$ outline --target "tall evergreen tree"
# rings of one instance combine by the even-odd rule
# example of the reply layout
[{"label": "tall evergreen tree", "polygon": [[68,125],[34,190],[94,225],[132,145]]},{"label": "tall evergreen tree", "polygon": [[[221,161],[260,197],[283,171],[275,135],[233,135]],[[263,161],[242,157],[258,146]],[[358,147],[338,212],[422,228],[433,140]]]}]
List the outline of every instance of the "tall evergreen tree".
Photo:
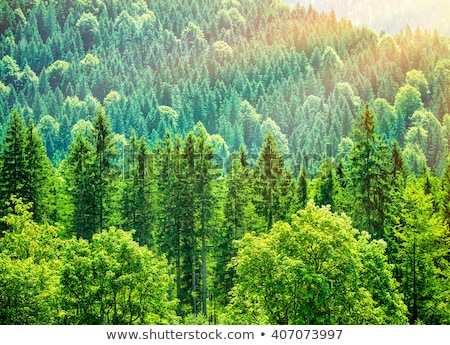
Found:
[{"label": "tall evergreen tree", "polygon": [[181,317],[181,305],[183,296],[181,279],[182,273],[181,263],[182,257],[181,248],[181,240],[183,204],[181,202],[182,198],[181,161],[182,140],[179,136],[174,140],[169,132],[166,132],[164,140],[161,140],[155,150],[156,154],[158,170],[158,202],[159,206],[158,211],[160,247],[163,253],[167,255],[169,266],[175,264],[176,295],[179,300],[177,314]]},{"label": "tall evergreen tree", "polygon": [[180,238],[182,258],[181,281],[181,293],[180,299],[185,306],[191,305],[191,312],[195,315],[197,314],[198,302],[197,298],[198,292],[198,256],[197,233],[195,223],[195,213],[196,209],[195,198],[195,182],[196,178],[195,167],[195,146],[196,142],[194,132],[189,132],[183,143],[182,160],[180,167],[181,171],[180,176],[181,181],[179,193],[180,193],[180,208],[178,216],[181,220]]},{"label": "tall evergreen tree", "polygon": [[361,114],[361,117],[354,130],[355,143],[350,154],[350,185],[347,190],[348,196],[353,202],[351,213],[352,214],[355,226],[361,230],[365,230],[378,239],[384,237],[384,226],[386,214],[386,207],[390,203],[391,189],[391,176],[392,172],[391,163],[388,147],[385,143],[375,132],[375,118],[367,103],[365,109]]},{"label": "tall evergreen tree", "polygon": [[298,175],[297,188],[297,205],[296,205],[298,209],[303,209],[306,205],[308,200],[309,184],[308,171],[305,165],[302,165],[302,167]]},{"label": "tall evergreen tree", "polygon": [[90,138],[94,151],[94,177],[92,186],[95,190],[95,194],[98,206],[98,216],[97,231],[104,229],[112,212],[111,197],[111,193],[113,192],[112,185],[113,180],[118,176],[118,166],[116,161],[118,157],[118,151],[116,147],[116,142],[111,132],[111,126],[110,121],[101,107],[92,121],[93,128],[90,134]]},{"label": "tall evergreen tree", "polygon": [[8,122],[0,156],[0,205],[1,215],[4,216],[8,211],[6,204],[13,195],[20,197],[24,197],[25,189],[29,176],[27,169],[27,165],[25,153],[27,143],[25,123],[22,117],[16,109],[12,114]]},{"label": "tall evergreen tree", "polygon": [[80,133],[74,139],[69,149],[69,153],[66,162],[67,177],[68,181],[69,193],[72,197],[73,211],[72,231],[79,237],[90,240],[98,229],[98,221],[99,207],[96,195],[96,189],[93,188],[95,175],[94,164],[95,159],[94,150],[90,142]]},{"label": "tall evergreen tree", "polygon": [[399,246],[397,257],[397,268],[401,285],[401,291],[404,295],[404,303],[408,306],[410,323],[440,324],[448,322],[449,303],[447,296],[449,285],[448,279],[449,273],[448,257],[449,253],[448,242],[449,238],[448,229],[444,224],[442,217],[433,211],[432,196],[427,194],[417,185],[417,181],[410,180],[404,192],[402,206],[401,222],[397,225],[395,233]]},{"label": "tall evergreen tree", "polygon": [[135,130],[132,130],[129,146],[125,154],[125,185],[123,190],[122,203],[122,213],[124,225],[124,230],[135,230],[133,237],[140,245],[151,245],[152,241],[151,226],[152,215],[151,198],[152,193],[150,177],[150,152],[144,136],[137,140]]},{"label": "tall evergreen tree", "polygon": [[196,139],[196,157],[197,155],[195,170],[196,175],[195,184],[195,188],[197,208],[197,213],[200,223],[201,251],[201,257],[202,267],[201,271],[202,281],[202,315],[207,316],[207,241],[211,234],[210,223],[216,203],[214,191],[214,179],[220,176],[218,169],[218,165],[214,160],[214,153],[213,148],[206,130],[202,129]]},{"label": "tall evergreen tree", "polygon": [[275,138],[270,131],[267,134],[258,158],[255,168],[255,187],[257,191],[259,199],[257,203],[258,205],[258,210],[265,219],[267,224],[267,229],[270,229],[275,220],[274,215],[275,211],[274,206],[275,193],[276,187],[284,171],[284,161],[283,156],[277,145]]},{"label": "tall evergreen tree", "polygon": [[337,183],[336,174],[334,170],[332,159],[328,159],[322,163],[319,169],[317,176],[315,180],[315,201],[318,206],[330,205],[332,211],[335,212],[335,200],[339,184]]},{"label": "tall evergreen tree", "polygon": [[32,119],[30,119],[26,132],[25,161],[25,166],[28,174],[28,178],[24,186],[24,201],[33,203],[32,204],[33,219],[38,222],[42,221],[46,218],[46,214],[50,214],[50,200],[49,196],[51,187],[50,183],[52,174],[52,167],[41,138],[36,128]]},{"label": "tall evergreen tree", "polygon": [[248,232],[261,232],[264,228],[264,220],[256,214],[253,201],[252,188],[253,171],[251,169],[247,152],[243,143],[239,150],[234,152],[230,158],[230,162],[228,166],[228,173],[225,178],[225,194],[223,207],[224,209],[224,228],[222,234],[218,237],[216,246],[217,258],[215,273],[216,300],[222,305],[226,305],[230,302],[229,293],[233,286],[233,282],[235,275],[234,267],[230,265],[232,258],[236,256],[237,252],[234,241],[240,239]]}]

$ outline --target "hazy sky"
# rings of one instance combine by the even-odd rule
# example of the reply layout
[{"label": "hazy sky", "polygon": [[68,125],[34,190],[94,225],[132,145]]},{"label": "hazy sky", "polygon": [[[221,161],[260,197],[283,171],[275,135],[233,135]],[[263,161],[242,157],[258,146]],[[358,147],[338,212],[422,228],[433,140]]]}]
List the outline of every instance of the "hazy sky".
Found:
[{"label": "hazy sky", "polygon": [[316,10],[327,11],[334,9],[338,17],[345,17],[351,20],[355,25],[365,25],[373,28],[378,31],[382,30],[389,33],[394,33],[404,29],[408,23],[412,29],[418,27],[433,31],[435,28],[443,34],[450,35],[450,0],[282,0],[285,2],[291,4],[299,3],[306,7],[311,3]]}]

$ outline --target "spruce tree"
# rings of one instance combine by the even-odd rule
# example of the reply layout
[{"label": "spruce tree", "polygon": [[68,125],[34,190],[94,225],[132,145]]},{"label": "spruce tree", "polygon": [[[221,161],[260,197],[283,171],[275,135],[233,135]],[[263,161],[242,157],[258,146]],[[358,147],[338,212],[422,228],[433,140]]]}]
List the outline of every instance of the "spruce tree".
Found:
[{"label": "spruce tree", "polygon": [[151,156],[144,136],[137,140],[135,130],[132,130],[129,146],[126,153],[125,162],[126,166],[125,175],[125,184],[122,199],[122,214],[124,225],[124,230],[135,230],[133,237],[140,245],[151,245],[152,241],[151,230],[152,211],[151,202],[151,190],[149,165]]},{"label": "spruce tree", "polygon": [[25,161],[25,165],[27,172],[28,178],[24,185],[24,201],[33,203],[32,204],[33,219],[38,222],[43,221],[50,212],[50,196],[52,169],[51,162],[47,156],[46,151],[41,138],[34,124],[33,120],[30,119],[26,132]]},{"label": "spruce tree", "polygon": [[386,208],[391,201],[392,173],[390,155],[388,147],[385,143],[375,132],[375,119],[374,115],[370,110],[367,103],[365,109],[361,114],[361,117],[354,130],[355,143],[350,154],[350,169],[349,174],[350,180],[350,184],[347,190],[348,196],[353,202],[350,212],[354,221],[355,227],[368,232],[377,239],[384,237],[384,229],[386,214]]},{"label": "spruce tree", "polygon": [[303,165],[300,171],[298,176],[297,189],[297,205],[296,205],[298,209],[303,209],[306,205],[308,200],[309,180],[308,175],[308,171],[305,165]]},{"label": "spruce tree", "polygon": [[265,229],[264,220],[255,211],[255,206],[253,202],[252,184],[253,174],[250,165],[247,151],[242,143],[238,152],[236,151],[232,154],[228,167],[228,173],[225,178],[224,205],[223,203],[224,215],[224,228],[220,236],[218,237],[216,246],[217,258],[215,274],[216,299],[218,303],[224,306],[228,304],[230,300],[229,292],[233,286],[233,281],[235,277],[235,269],[230,265],[232,258],[236,256],[237,252],[235,245],[235,241],[241,239],[246,233],[253,232],[260,232]]},{"label": "spruce tree", "polygon": [[267,229],[270,229],[275,220],[274,218],[275,212],[274,207],[275,193],[276,187],[284,170],[284,160],[281,152],[278,148],[276,141],[272,133],[268,132],[259,155],[255,168],[255,188],[257,191],[259,199],[257,208],[261,215],[265,218],[267,225]]},{"label": "spruce tree", "polygon": [[26,132],[24,121],[22,117],[17,110],[14,110],[8,122],[0,156],[0,203],[1,217],[10,211],[6,204],[13,195],[20,197],[24,197],[26,185],[29,178],[29,174],[27,170],[27,165],[25,151],[27,143]]},{"label": "spruce tree", "polygon": [[331,211],[335,212],[335,202],[336,190],[339,186],[336,180],[336,174],[331,159],[327,159],[326,161],[322,163],[319,169],[315,182],[316,191],[315,192],[315,201],[318,206],[330,205]]},{"label": "spruce tree", "polygon": [[90,142],[80,133],[74,139],[69,149],[69,153],[66,160],[67,168],[66,166],[69,191],[72,199],[73,207],[73,212],[72,231],[79,237],[90,240],[98,229],[98,223],[99,207],[96,194],[96,190],[94,187],[95,169],[94,165],[95,159],[94,150]]},{"label": "spruce tree", "polygon": [[217,201],[214,194],[214,179],[220,176],[217,163],[214,160],[214,151],[207,132],[201,128],[199,135],[196,139],[196,154],[197,158],[195,164],[195,168],[196,180],[195,178],[196,209],[200,223],[201,251],[201,257],[202,267],[201,271],[202,281],[202,314],[206,317],[207,311],[207,241],[211,234],[210,223],[213,214],[213,210]]},{"label": "spruce tree", "polygon": [[158,203],[157,218],[159,221],[159,244],[161,251],[167,255],[168,262],[170,266],[175,265],[176,296],[179,300],[177,314],[181,317],[181,299],[184,295],[182,289],[182,270],[181,266],[182,254],[181,238],[182,234],[182,219],[180,215],[183,211],[182,196],[181,161],[182,140],[178,135],[174,141],[170,132],[166,132],[163,140],[161,140],[155,150],[156,154],[158,173],[157,188],[158,186]]},{"label": "spruce tree", "polygon": [[112,133],[110,121],[101,107],[92,121],[93,129],[90,134],[90,141],[94,150],[94,175],[92,187],[95,189],[95,195],[98,206],[98,220],[97,231],[104,229],[112,212],[111,197],[113,190],[113,186],[112,182],[117,178],[119,172],[117,163],[118,151],[116,147],[116,142]]},{"label": "spruce tree", "polygon": [[180,179],[181,177],[180,191],[180,213],[177,217],[181,217],[181,235],[182,271],[181,277],[182,293],[178,298],[187,305],[190,304],[192,308],[192,312],[195,316],[197,313],[198,278],[199,274],[198,269],[198,256],[197,233],[195,225],[195,213],[196,209],[195,198],[195,182],[196,178],[195,167],[195,140],[195,136],[193,132],[189,132],[183,143],[181,170]]}]

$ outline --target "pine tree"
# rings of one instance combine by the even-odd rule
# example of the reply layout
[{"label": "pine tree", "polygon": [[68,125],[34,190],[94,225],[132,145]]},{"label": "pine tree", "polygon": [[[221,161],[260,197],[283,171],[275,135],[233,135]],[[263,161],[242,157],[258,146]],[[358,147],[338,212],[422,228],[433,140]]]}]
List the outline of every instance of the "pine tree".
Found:
[{"label": "pine tree", "polygon": [[12,114],[8,122],[0,156],[0,208],[2,217],[10,211],[6,205],[12,195],[20,197],[25,197],[25,189],[29,176],[27,169],[27,165],[25,153],[27,143],[25,123],[22,117],[16,109]]},{"label": "pine tree", "polygon": [[182,274],[181,262],[182,258],[181,247],[182,218],[179,214],[183,213],[181,200],[182,198],[181,161],[182,140],[179,136],[174,140],[169,132],[166,132],[164,140],[161,140],[155,150],[157,159],[158,173],[158,201],[159,206],[158,210],[160,247],[163,253],[167,255],[169,265],[175,264],[176,295],[179,300],[177,314],[181,317],[181,304],[183,295],[181,278]]},{"label": "pine tree", "polygon": [[309,182],[308,173],[307,169],[305,165],[303,165],[300,171],[298,176],[297,189],[297,205],[296,205],[298,209],[302,209],[306,206],[308,199]]},{"label": "pine tree", "polygon": [[211,235],[210,223],[213,213],[214,208],[216,203],[214,191],[214,179],[220,176],[217,163],[214,160],[214,153],[213,148],[206,130],[202,129],[196,139],[196,153],[197,159],[195,169],[196,177],[195,184],[195,188],[197,208],[197,212],[200,223],[201,249],[201,254],[202,268],[201,272],[202,280],[202,314],[206,317],[207,311],[207,240]]},{"label": "pine tree", "polygon": [[375,119],[373,114],[369,109],[368,103],[361,115],[361,120],[356,125],[354,132],[355,141],[350,154],[350,185],[347,190],[348,196],[353,202],[351,213],[356,227],[361,230],[365,230],[376,238],[383,238],[386,213],[386,207],[390,204],[391,188],[391,179],[392,169],[390,164],[390,160],[388,147],[380,137],[375,132]]},{"label": "pine tree", "polygon": [[247,232],[261,232],[264,228],[264,220],[256,214],[252,193],[252,185],[253,173],[249,163],[248,154],[243,143],[239,150],[234,152],[231,156],[228,168],[228,173],[225,178],[225,191],[223,208],[224,210],[224,228],[222,234],[218,237],[216,246],[217,256],[215,275],[216,299],[220,305],[226,306],[229,302],[229,293],[233,285],[233,280],[235,276],[235,269],[230,265],[232,258],[236,256],[237,252],[234,241],[241,239]]},{"label": "pine tree", "polygon": [[319,169],[317,176],[315,180],[315,201],[318,206],[330,205],[331,211],[335,212],[335,200],[336,190],[339,186],[336,180],[336,174],[331,159],[327,159],[326,161],[322,163]]},{"label": "pine tree", "polygon": [[183,304],[188,305],[190,304],[192,313],[196,316],[198,304],[197,296],[198,282],[197,277],[199,276],[198,267],[198,257],[197,233],[195,223],[196,218],[195,215],[196,208],[195,197],[195,181],[197,177],[195,171],[195,146],[196,142],[194,133],[190,131],[184,141],[182,154],[181,175],[181,181],[179,193],[180,193],[180,213],[177,217],[181,217],[181,224],[180,237],[182,258],[181,281],[181,286],[182,293],[179,297]]},{"label": "pine tree", "polygon": [[94,187],[95,169],[94,165],[95,157],[94,149],[89,141],[80,133],[75,138],[69,148],[69,153],[66,159],[66,164],[69,192],[72,198],[73,208],[73,222],[72,231],[79,237],[90,240],[94,234],[98,231],[98,223],[99,207],[96,194],[96,190]]},{"label": "pine tree", "polygon": [[152,193],[150,182],[150,172],[149,167],[151,155],[144,136],[137,140],[135,130],[132,130],[129,146],[126,153],[126,158],[125,185],[122,198],[122,215],[124,223],[124,230],[135,230],[133,237],[140,245],[151,245],[152,241],[151,231],[152,210],[150,197]]},{"label": "pine tree", "polygon": [[410,323],[440,324],[448,322],[448,300],[446,296],[448,289],[448,258],[449,254],[448,241],[448,228],[440,215],[434,212],[431,195],[426,193],[418,186],[417,181],[410,179],[403,195],[401,221],[396,225],[395,233],[399,246],[396,261],[396,266],[399,273],[399,279],[405,303],[408,307]]},{"label": "pine tree", "polygon": [[33,203],[32,204],[33,219],[38,222],[43,221],[50,212],[50,202],[49,197],[51,185],[50,184],[52,173],[52,168],[51,163],[47,155],[41,138],[34,124],[33,120],[30,119],[29,124],[26,130],[25,163],[25,167],[27,172],[28,178],[24,185],[24,201]]},{"label": "pine tree", "polygon": [[270,229],[275,220],[274,217],[275,210],[274,209],[275,190],[284,170],[284,160],[281,152],[278,148],[273,134],[269,131],[266,136],[265,141],[260,152],[258,160],[255,167],[255,172],[256,178],[255,183],[255,187],[260,198],[258,201],[258,210],[265,219],[267,223],[267,229]]},{"label": "pine tree", "polygon": [[116,160],[118,156],[118,152],[116,147],[116,143],[111,132],[111,124],[102,108],[97,111],[96,115],[92,121],[93,129],[90,134],[90,141],[94,150],[94,177],[92,186],[95,190],[95,194],[98,206],[98,220],[97,231],[104,229],[112,212],[111,195],[113,191],[112,187],[112,183],[118,174],[118,166]]}]

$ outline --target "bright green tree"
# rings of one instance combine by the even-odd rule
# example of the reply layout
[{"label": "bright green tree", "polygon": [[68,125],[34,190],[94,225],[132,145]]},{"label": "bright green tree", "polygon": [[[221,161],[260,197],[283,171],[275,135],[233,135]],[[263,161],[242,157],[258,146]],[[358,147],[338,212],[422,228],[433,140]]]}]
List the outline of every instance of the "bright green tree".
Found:
[{"label": "bright green tree", "polygon": [[53,172],[50,160],[47,156],[46,151],[41,138],[32,120],[31,119],[26,130],[25,163],[25,167],[27,171],[28,178],[24,187],[24,194],[22,195],[25,202],[31,202],[32,204],[33,219],[39,222],[43,220],[51,213],[50,200],[51,183]]},{"label": "bright green tree", "polygon": [[368,233],[362,233],[352,227],[350,218],[331,213],[328,207],[318,207],[310,202],[305,208],[293,216],[291,224],[279,222],[274,225],[269,233],[260,235],[248,234],[238,243],[238,253],[234,263],[237,275],[232,293],[232,301],[228,308],[229,322],[241,324],[406,324],[406,308],[397,289],[398,285],[392,275],[392,266],[388,264],[384,252],[386,247],[384,241],[371,241]]},{"label": "bright green tree", "polygon": [[450,306],[447,298],[445,297],[449,287],[449,268],[448,257],[449,253],[448,242],[449,236],[448,229],[441,218],[433,211],[432,195],[426,193],[412,178],[405,189],[403,197],[401,218],[395,232],[399,247],[397,258],[397,268],[401,285],[401,292],[405,295],[404,299],[409,311],[408,316],[411,323],[439,324],[448,323],[450,319]]},{"label": "bright green tree", "polygon": [[59,299],[60,293],[59,270],[61,266],[58,256],[58,250],[63,242],[58,237],[58,229],[47,224],[38,224],[32,219],[31,204],[24,204],[22,200],[13,197],[10,202],[14,212],[3,217],[0,221],[5,227],[4,235],[0,240],[0,282],[2,289],[0,296],[0,324],[11,324],[27,325],[34,324],[52,324],[59,322]]},{"label": "bright green tree", "polygon": [[115,228],[110,229],[94,235],[91,243],[84,240],[72,241],[64,248],[63,256],[66,263],[62,269],[61,276],[63,299],[62,303],[65,317],[65,323],[72,324],[167,324],[176,322],[174,301],[169,301],[168,293],[169,279],[167,262],[163,258],[157,257],[146,247],[139,246],[132,238],[132,234]]},{"label": "bright green tree", "polygon": [[397,140],[402,146],[404,143],[404,139],[406,132],[411,125],[411,118],[415,111],[423,107],[423,105],[420,92],[414,87],[410,85],[404,85],[398,92],[395,97],[395,102],[394,106],[397,116]]},{"label": "bright green tree", "polygon": [[7,214],[8,209],[5,203],[8,202],[12,195],[19,196],[23,196],[25,187],[29,176],[26,167],[25,149],[27,144],[26,130],[23,118],[17,111],[14,111],[11,116],[8,122],[4,138],[4,142],[1,148],[0,159],[0,210],[2,210],[2,216]]}]

